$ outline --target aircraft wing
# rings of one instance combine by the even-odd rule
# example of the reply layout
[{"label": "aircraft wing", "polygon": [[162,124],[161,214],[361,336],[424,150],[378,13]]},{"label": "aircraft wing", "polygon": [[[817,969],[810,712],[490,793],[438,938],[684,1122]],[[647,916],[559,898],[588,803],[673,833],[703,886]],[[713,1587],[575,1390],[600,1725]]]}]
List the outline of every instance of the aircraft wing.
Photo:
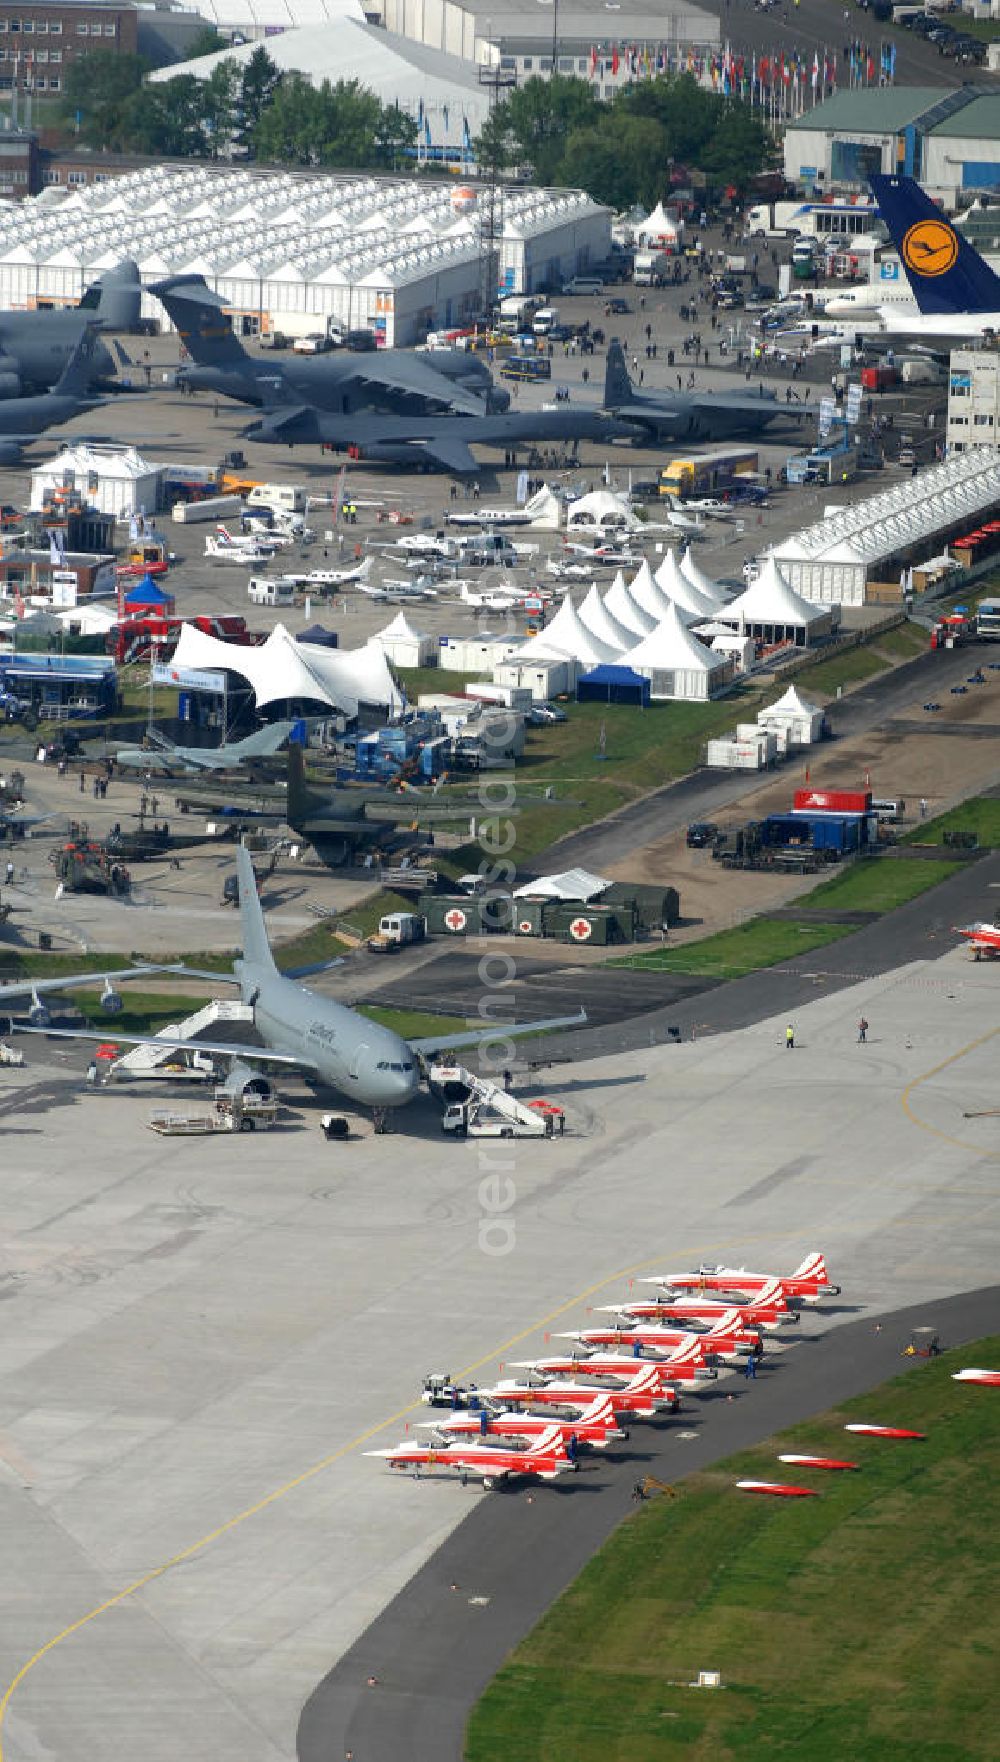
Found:
[{"label": "aircraft wing", "polygon": [[231,1057],[245,1063],[267,1063],[309,1072],[317,1069],[315,1061],[298,1055],[282,1053],[259,1047],[170,1036],[118,1032],[113,1021],[100,1030],[39,1027],[18,1024],[18,1032],[40,1034],[56,1038],[106,1042],[110,1040],[138,1046],[145,1045],[166,1050],[193,1050]]},{"label": "aircraft wing", "polygon": [[432,459],[438,462],[442,468],[457,474],[471,474],[480,470],[467,442],[463,441],[459,435],[452,436],[438,435],[433,438],[417,438],[411,444],[418,446]]},{"label": "aircraft wing", "polygon": [[[119,970],[111,967],[95,973],[85,973],[46,979],[27,978],[0,985],[0,1002],[23,996],[83,988],[97,984],[104,985],[105,981],[121,982],[152,973],[161,973],[165,970],[162,964],[146,964]],[[108,1038],[105,1032],[100,1038]]]},{"label": "aircraft wing", "polygon": [[544,1031],[584,1026],[588,1019],[585,1009],[581,1009],[576,1016],[544,1019],[528,1023],[516,1024],[496,1024],[439,1037],[431,1036],[409,1040],[410,1048],[419,1053],[428,1053],[456,1049],[477,1044],[485,1040],[502,1038],[511,1039]]}]

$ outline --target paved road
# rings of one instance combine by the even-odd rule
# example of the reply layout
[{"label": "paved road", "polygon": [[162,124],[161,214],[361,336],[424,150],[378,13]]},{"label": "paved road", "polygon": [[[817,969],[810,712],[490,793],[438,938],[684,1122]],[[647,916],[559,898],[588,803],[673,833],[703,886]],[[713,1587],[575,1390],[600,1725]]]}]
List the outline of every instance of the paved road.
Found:
[{"label": "paved road", "polygon": [[[721,811],[742,799],[753,782],[745,773],[718,773],[700,770],[638,800],[603,821],[559,840],[537,856],[532,868],[538,875],[580,865],[600,874],[602,866],[623,860],[629,853],[695,820],[716,818]],[[940,654],[928,652],[828,706],[827,712],[835,737],[847,738],[881,729],[923,696],[940,700],[954,684],[964,680],[977,662],[965,649]],[[945,727],[928,714],[927,729]],[[966,723],[955,726],[968,733]],[[916,731],[927,732],[922,723]]]},{"label": "paved road", "polygon": [[[996,1329],[1000,1288],[992,1287],[892,1313],[876,1334],[870,1315],[818,1335],[808,1320],[806,1337],[733,1399],[702,1397],[678,1420],[639,1427],[619,1454],[585,1458],[586,1479],[537,1490],[530,1502],[523,1490],[479,1498],[467,1518],[321,1683],[304,1708],[297,1741],[299,1762],[337,1762],[347,1754],[371,1762],[460,1762],[463,1732],[472,1707],[507,1656],[629,1512],[631,1485],[646,1472],[671,1483],[873,1387],[906,1367],[898,1356],[912,1326],[931,1325],[947,1345],[973,1340]],[[679,1431],[696,1433],[682,1442]]]},{"label": "paved road", "polygon": [[[850,68],[842,49],[854,38],[872,48],[877,64],[882,43],[897,44],[896,85],[957,87],[969,80],[989,91],[996,90],[995,76],[980,68],[955,63],[910,30],[882,24],[853,4],[847,9],[824,0],[785,0],[768,13],[761,13],[746,0],[735,0],[730,4],[718,1],[707,9],[720,15],[723,42],[729,40],[735,53],[752,50],[790,54],[796,50],[803,51],[810,66],[815,52],[822,61],[826,53],[836,56],[838,81],[846,85]],[[811,92],[807,91],[806,106],[810,104]]]}]

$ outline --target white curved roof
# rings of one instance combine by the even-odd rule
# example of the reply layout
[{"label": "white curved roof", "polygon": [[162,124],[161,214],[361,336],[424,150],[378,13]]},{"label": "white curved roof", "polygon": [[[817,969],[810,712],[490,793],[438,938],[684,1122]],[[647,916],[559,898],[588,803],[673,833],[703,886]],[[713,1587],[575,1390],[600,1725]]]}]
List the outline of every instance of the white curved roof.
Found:
[{"label": "white curved roof", "polygon": [[617,620],[601,598],[599,588],[594,583],[579,608],[580,619],[597,638],[615,647],[619,654],[634,645],[636,632]]},{"label": "white curved roof", "polygon": [[715,671],[727,665],[724,658],[699,641],[686,627],[676,606],[671,605],[667,613],[653,632],[623,657],[623,664],[638,670],[694,670],[708,672]]},{"label": "white curved roof", "polygon": [[860,562],[869,567],[902,548],[921,543],[967,516],[971,521],[1000,502],[1000,456],[992,448],[978,447],[954,456],[878,494],[844,505],[828,518],[798,532],[776,546],[773,553],[779,560]]},{"label": "white curved roof", "polygon": [[590,524],[599,522],[610,515],[621,521],[627,530],[633,531],[639,529],[642,524],[626,500],[606,489],[600,489],[588,493],[568,506],[567,513],[567,527],[577,522]]},{"label": "white curved roof", "polygon": [[738,622],[741,626],[756,624],[795,626],[806,626],[829,615],[829,609],[823,606],[811,604],[796,593],[777,564],[774,553],[767,557],[759,576],[725,610],[723,615],[726,621]]},{"label": "white curved roof", "polygon": [[631,594],[620,569],[616,574],[611,587],[604,597],[604,605],[617,624],[632,632],[634,637],[642,637],[650,633],[656,626],[657,618],[640,606]]},{"label": "white curved roof", "polygon": [[174,656],[179,667],[227,669],[245,677],[252,687],[258,708],[286,698],[313,698],[354,717],[363,702],[396,711],[403,703],[377,639],[354,651],[332,650],[323,646],[296,642],[283,624],[276,625],[263,646],[247,647],[226,643],[185,622]]},{"label": "white curved roof", "polygon": [[668,548],[654,576],[655,583],[681,611],[689,612],[702,619],[713,615],[719,608],[719,600],[705,595],[693,585],[684,573],[672,548]]},{"label": "white curved roof", "polygon": [[725,590],[702,570],[694,555],[693,548],[689,546],[680,559],[680,569],[687,580],[717,607],[722,606],[730,596]]}]

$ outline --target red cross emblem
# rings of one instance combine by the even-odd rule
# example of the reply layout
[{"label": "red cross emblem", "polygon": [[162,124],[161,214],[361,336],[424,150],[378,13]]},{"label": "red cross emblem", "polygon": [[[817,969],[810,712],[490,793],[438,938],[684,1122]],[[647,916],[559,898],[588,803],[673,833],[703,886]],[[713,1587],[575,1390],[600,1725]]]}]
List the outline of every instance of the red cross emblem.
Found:
[{"label": "red cross emblem", "polygon": [[581,941],[589,939],[592,933],[592,922],[579,916],[569,925],[571,937],[576,940]]},{"label": "red cross emblem", "polygon": [[445,915],[444,922],[447,928],[453,932],[458,932],[464,929],[466,924],[466,914],[458,908],[453,908]]}]

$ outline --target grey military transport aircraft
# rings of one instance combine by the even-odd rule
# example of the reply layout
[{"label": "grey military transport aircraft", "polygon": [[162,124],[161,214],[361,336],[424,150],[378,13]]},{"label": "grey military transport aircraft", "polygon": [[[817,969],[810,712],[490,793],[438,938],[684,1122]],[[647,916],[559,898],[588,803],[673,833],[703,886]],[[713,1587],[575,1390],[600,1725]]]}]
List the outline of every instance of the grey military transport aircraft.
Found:
[{"label": "grey military transport aircraft", "polygon": [[49,428],[69,420],[84,410],[92,409],[104,400],[87,394],[93,375],[92,366],[96,342],[94,327],[88,326],[81,334],[53,390],[32,396],[11,398],[0,401],[0,465],[15,464],[20,460],[24,445]]},{"label": "grey military transport aircraft", "polygon": [[178,376],[186,387],[226,396],[247,404],[296,407],[304,403],[345,416],[356,411],[461,411],[478,414],[509,407],[509,394],[494,387],[486,364],[474,354],[446,351],[423,355],[397,350],[328,353],[312,357],[291,357],[274,365],[248,354],[234,333],[221,298],[210,290],[200,275],[173,277],[153,285],[150,291],[160,299],[195,364]]},{"label": "grey military transport aircraft", "polygon": [[[264,1042],[263,1048],[201,1039],[195,1043],[162,1035],[117,1034],[115,1038],[127,1043],[198,1050],[232,1060],[235,1066],[249,1069],[262,1063],[296,1072],[382,1114],[412,1101],[419,1087],[422,1057],[492,1039],[504,1040],[540,1030],[582,1026],[587,1013],[524,1024],[494,1024],[443,1036],[408,1040],[351,1009],[282,975],[273,959],[249,853],[241,845],[236,852],[243,954],[236,964],[231,982],[239,985],[243,1001],[253,1008],[255,1028]],[[80,1040],[103,1040],[108,1036],[95,1030],[53,1029],[31,1024],[20,1031]],[[160,969],[178,974],[225,982],[227,977],[176,966]]]},{"label": "grey military transport aircraft", "polygon": [[773,391],[762,388],[760,395],[722,393],[716,390],[698,392],[638,391],[629,375],[621,342],[613,338],[608,347],[603,410],[623,420],[646,445],[651,440],[672,442],[726,440],[758,437],[773,423],[797,424],[817,420],[818,408],[779,403]]},{"label": "grey military transport aircraft", "polygon": [[[138,266],[125,259],[88,288],[77,307],[24,311],[0,310],[0,400],[14,399],[51,388],[58,380],[89,326],[103,332],[126,332],[135,330],[140,316],[141,288]],[[93,380],[113,382],[116,361],[100,341],[95,344],[90,370]]]}]

